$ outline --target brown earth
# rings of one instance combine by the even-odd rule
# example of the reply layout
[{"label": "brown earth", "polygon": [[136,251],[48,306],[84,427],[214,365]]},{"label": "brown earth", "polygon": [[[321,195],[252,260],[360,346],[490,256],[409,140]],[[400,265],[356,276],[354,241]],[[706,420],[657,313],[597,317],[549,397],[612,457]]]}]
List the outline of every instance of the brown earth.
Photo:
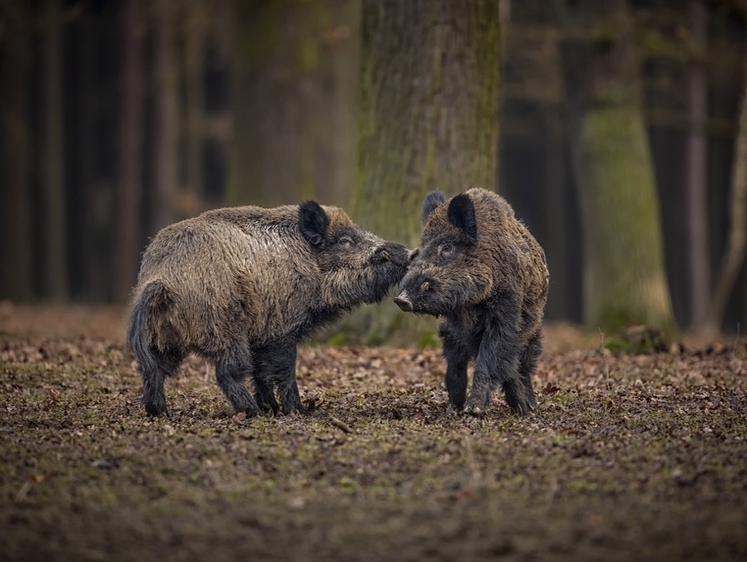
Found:
[{"label": "brown earth", "polygon": [[141,388],[132,358],[123,343],[123,311],[115,309],[31,309],[0,305],[0,560],[225,560],[261,558],[268,560],[747,560],[747,349],[742,342],[686,347],[676,353],[636,356],[600,352],[599,337],[584,337],[570,327],[549,327],[547,348],[534,379],[541,406],[529,419],[514,418],[499,396],[485,419],[449,415],[442,380],[445,366],[437,351],[307,346],[299,354],[298,378],[303,398],[315,408],[310,416],[247,419],[231,414],[206,362],[192,358],[166,386],[171,418],[148,420],[139,403]]}]

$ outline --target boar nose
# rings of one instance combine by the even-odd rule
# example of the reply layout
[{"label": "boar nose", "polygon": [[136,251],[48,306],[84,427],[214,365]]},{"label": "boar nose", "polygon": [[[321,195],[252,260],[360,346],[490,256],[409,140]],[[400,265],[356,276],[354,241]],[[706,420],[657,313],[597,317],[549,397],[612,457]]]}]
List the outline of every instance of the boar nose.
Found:
[{"label": "boar nose", "polygon": [[400,307],[400,309],[406,312],[413,312],[413,305],[409,298],[407,292],[403,289],[398,296],[394,298],[394,302]]},{"label": "boar nose", "polygon": [[406,247],[400,244],[388,242],[377,248],[377,249],[374,255],[376,260],[383,262],[389,261],[399,265],[407,265],[408,252]]}]

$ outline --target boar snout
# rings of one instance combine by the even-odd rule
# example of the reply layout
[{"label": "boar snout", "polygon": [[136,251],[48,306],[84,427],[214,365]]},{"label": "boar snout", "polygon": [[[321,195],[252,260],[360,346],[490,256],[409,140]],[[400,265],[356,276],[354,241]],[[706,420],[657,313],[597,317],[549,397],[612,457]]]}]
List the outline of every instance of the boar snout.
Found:
[{"label": "boar snout", "polygon": [[391,242],[386,242],[377,248],[374,253],[373,260],[378,263],[391,262],[399,266],[407,266],[409,253],[406,247],[400,244]]},{"label": "boar snout", "polygon": [[399,295],[395,297],[394,302],[399,306],[402,311],[407,312],[413,312],[413,305],[406,290],[402,290]]}]

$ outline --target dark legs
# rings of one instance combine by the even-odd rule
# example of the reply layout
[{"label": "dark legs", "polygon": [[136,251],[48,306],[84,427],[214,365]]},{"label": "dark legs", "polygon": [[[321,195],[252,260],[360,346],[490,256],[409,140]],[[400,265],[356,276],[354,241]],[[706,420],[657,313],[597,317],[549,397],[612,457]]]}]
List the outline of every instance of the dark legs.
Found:
[{"label": "dark legs", "polygon": [[467,378],[467,369],[470,356],[469,350],[467,342],[461,340],[451,332],[447,324],[441,326],[440,333],[443,346],[443,353],[447,363],[447,371],[445,377],[445,384],[451,405],[456,411],[460,411],[464,408],[468,381]]},{"label": "dark legs", "polygon": [[142,402],[148,415],[155,416],[164,414],[168,415],[166,400],[164,390],[164,382],[166,378],[174,373],[179,366],[183,358],[180,354],[171,351],[161,352],[154,348],[148,348],[145,356],[137,357],[140,367],[143,383],[144,392]]},{"label": "dark legs", "polygon": [[526,398],[531,409],[536,408],[537,404],[532,384],[531,377],[536,368],[538,359],[542,350],[542,332],[539,328],[529,339],[522,352],[519,363],[519,372],[525,391]]},{"label": "dark legs", "polygon": [[217,381],[222,390],[236,413],[245,412],[249,417],[259,414],[259,408],[254,398],[247,389],[243,381],[253,373],[254,366],[249,349],[243,345],[238,345],[214,356]]},{"label": "dark legs", "polygon": [[[251,350],[245,343],[237,343],[228,349],[211,355],[215,365],[217,382],[236,413],[244,412],[249,416],[257,415],[260,411],[289,414],[294,412],[307,413],[306,408],[302,405],[295,375],[296,343],[282,341]],[[161,352],[154,348],[140,348],[145,350],[137,355],[143,382],[144,393],[142,401],[148,415],[168,414],[164,390],[164,380],[176,370],[183,360],[183,354],[173,351]],[[255,389],[255,397],[248,390],[244,381],[252,376]],[[275,389],[280,403],[275,399]]]},{"label": "dark legs", "polygon": [[254,396],[260,410],[267,413],[271,413],[276,416],[279,412],[279,407],[274,394],[272,382],[264,377],[261,373],[255,372],[253,376],[255,391]]},{"label": "dark legs", "polygon": [[[278,410],[278,405],[271,390],[276,389],[281,411],[286,414],[297,412],[307,414],[307,409],[302,405],[295,375],[297,351],[296,343],[292,341],[282,341],[254,349],[257,367],[257,372],[255,376],[255,385],[258,402],[262,401],[268,404],[270,409],[276,414]],[[263,407],[261,402],[259,407]]]},{"label": "dark legs", "polygon": [[[508,405],[515,414],[523,416],[528,415],[537,404],[531,385],[531,376],[541,350],[541,334],[538,329],[525,344],[520,343],[519,334],[521,307],[515,298],[506,294],[498,303],[495,312],[485,319],[486,325],[481,327],[482,334],[471,334],[466,337],[479,337],[479,343],[475,343],[476,348],[474,378],[464,409],[465,413],[480,416],[485,414],[491,401],[493,391],[499,387],[503,390]],[[468,342],[464,342],[465,348]]]}]

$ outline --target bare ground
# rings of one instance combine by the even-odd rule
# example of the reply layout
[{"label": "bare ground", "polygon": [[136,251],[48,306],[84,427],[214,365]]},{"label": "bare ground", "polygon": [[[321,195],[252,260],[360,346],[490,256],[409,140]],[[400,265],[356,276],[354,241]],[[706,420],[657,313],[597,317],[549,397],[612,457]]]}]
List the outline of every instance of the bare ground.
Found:
[{"label": "bare ground", "polygon": [[565,328],[548,327],[548,351],[543,355],[535,379],[541,406],[529,419],[514,418],[499,396],[485,419],[449,415],[442,380],[445,366],[437,351],[305,346],[299,354],[298,378],[303,398],[315,408],[310,416],[247,419],[232,415],[214,380],[211,367],[193,358],[166,384],[171,418],[147,420],[139,403],[141,387],[131,356],[124,346],[122,310],[29,309],[0,305],[0,560],[225,560],[262,558],[266,560],[743,560],[747,558],[747,350],[741,341],[707,347],[693,344],[676,353],[620,357],[599,350],[599,343]]}]

